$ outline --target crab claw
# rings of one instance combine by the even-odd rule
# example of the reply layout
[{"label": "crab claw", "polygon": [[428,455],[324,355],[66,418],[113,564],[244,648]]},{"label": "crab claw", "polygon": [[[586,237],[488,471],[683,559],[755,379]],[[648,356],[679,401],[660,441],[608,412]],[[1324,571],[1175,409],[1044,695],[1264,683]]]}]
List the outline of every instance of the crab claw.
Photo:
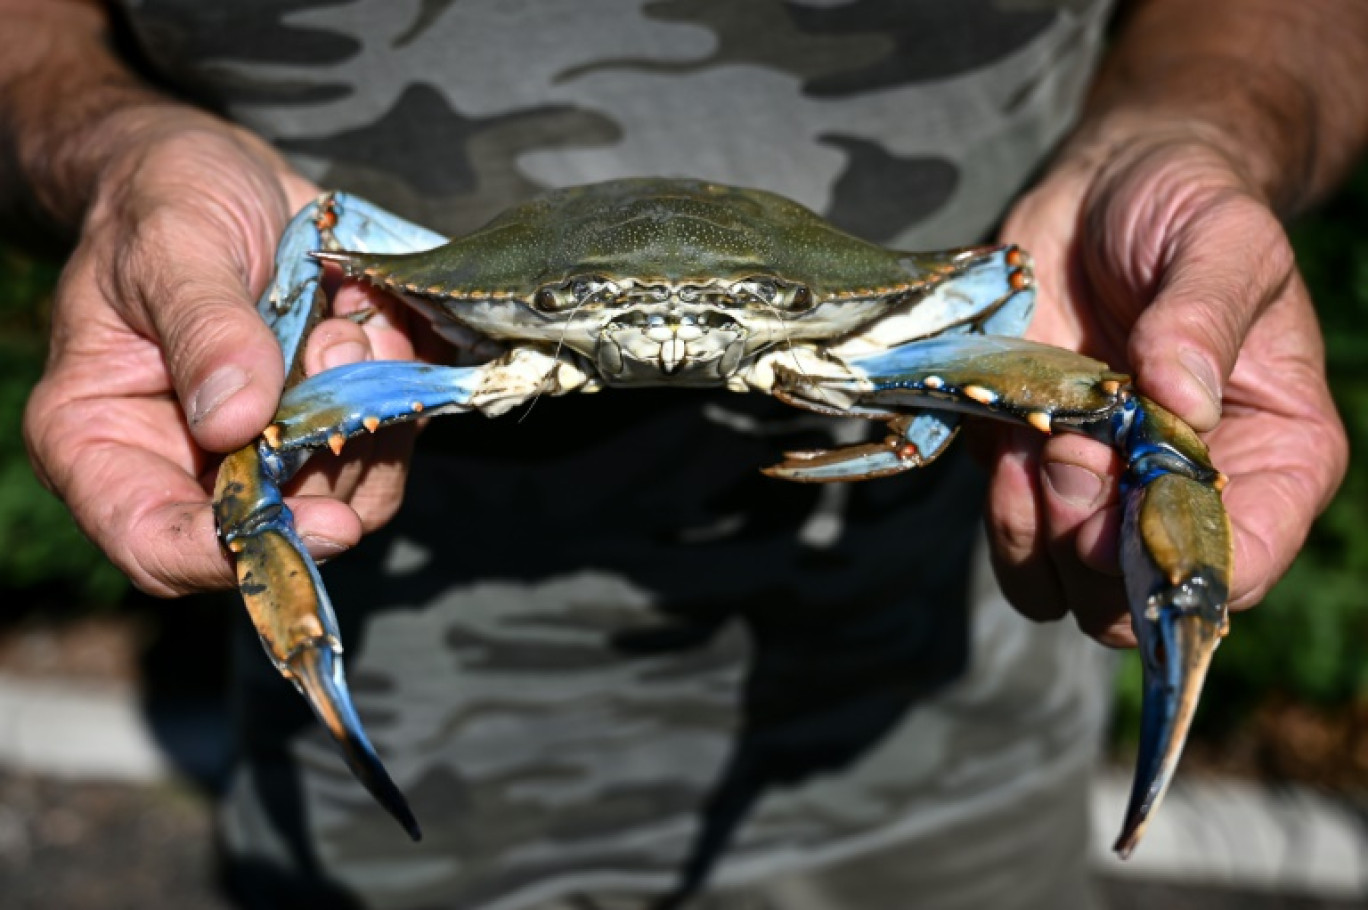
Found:
[{"label": "crab claw", "polygon": [[340,657],[334,640],[324,638],[302,642],[284,661],[291,679],[338,745],[349,768],[372,795],[400,824],[415,842],[421,840],[421,829],[406,800],[387,772],[365,733],[349,694]]},{"label": "crab claw", "polygon": [[358,779],[396,819],[414,841],[421,838],[420,829],[402,794],[389,776],[363,730],[344,677],[338,624],[317,568],[295,530],[293,518],[280,493],[279,482],[294,470],[293,459],[262,442],[229,455],[221,465],[216,490],[215,512],[223,542],[234,555],[241,595],[272,665],[296,686],[339,746],[346,761]]},{"label": "crab claw", "polygon": [[1113,849],[1123,858],[1128,857],[1143,835],[1147,822],[1169,787],[1190,728],[1213,654],[1228,628],[1229,526],[1216,487],[1184,475],[1166,474],[1128,492],[1122,553],[1134,630],[1140,647],[1144,681],[1141,738],[1132,792],[1122,829]]},{"label": "crab claw", "polygon": [[1151,608],[1155,618],[1143,618],[1135,624],[1142,655],[1144,681],[1141,738],[1133,786],[1122,829],[1113,849],[1126,859],[1142,837],[1148,820],[1169,787],[1191,724],[1212,656],[1224,632],[1223,593],[1208,578],[1192,578],[1166,598],[1167,603]]}]

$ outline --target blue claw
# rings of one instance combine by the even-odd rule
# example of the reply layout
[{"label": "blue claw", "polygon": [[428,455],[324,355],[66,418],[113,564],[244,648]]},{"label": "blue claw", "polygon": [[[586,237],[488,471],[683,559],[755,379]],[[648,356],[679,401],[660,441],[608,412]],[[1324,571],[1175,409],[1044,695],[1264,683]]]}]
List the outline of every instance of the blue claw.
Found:
[{"label": "blue claw", "polygon": [[[323,265],[308,253],[338,245],[376,252],[398,252],[437,246],[446,241],[441,235],[388,214],[363,200],[342,193],[325,195],[294,217],[276,253],[276,274],[258,302],[258,310],[279,341],[291,387],[286,399],[295,403],[266,434],[276,444],[258,443],[230,455],[220,469],[215,497],[215,513],[223,543],[235,553],[239,587],[266,651],[277,668],[295,684],[339,745],[349,768],[415,841],[422,836],[415,817],[365,735],[346,685],[335,618],[315,565],[294,530],[292,518],[279,489],[305,461],[312,446],[328,444],[373,428],[372,416],[382,424],[411,419],[418,407],[438,413],[469,396],[459,377],[442,368],[405,365],[360,364],[341,373],[330,397],[329,382],[303,382],[299,355],[309,329],[325,314],[326,302],[319,288]],[[357,377],[366,371],[395,379],[388,401],[357,393],[364,385]],[[356,393],[359,405],[353,414],[345,409],[345,397]]]},{"label": "blue claw", "polygon": [[1144,724],[1133,793],[1116,851],[1129,855],[1169,785],[1183,747],[1214,650],[1227,626],[1225,603],[1233,559],[1231,528],[1219,495],[1226,479],[1212,466],[1206,446],[1189,426],[1154,402],[1130,390],[1128,378],[1085,356],[1017,338],[963,334],[940,336],[844,358],[849,375],[815,380],[777,366],[775,394],[788,402],[820,412],[876,417],[882,408],[894,433],[884,445],[864,445],[831,452],[797,453],[768,474],[799,480],[851,479],[917,466],[915,455],[901,451],[915,421],[895,415],[900,408],[940,408],[1023,422],[1047,433],[1066,431],[1084,434],[1112,445],[1127,461],[1122,486],[1126,504],[1121,557],[1132,621],[1143,652],[1145,671]]},{"label": "blue claw", "polygon": [[421,829],[406,800],[387,772],[365,733],[350,696],[335,640],[324,638],[303,642],[287,657],[285,663],[294,683],[338,745],[350,770],[373,796],[400,824],[414,842],[422,840]]},{"label": "blue claw", "polygon": [[279,671],[293,682],[334,738],[355,775],[416,841],[421,835],[414,816],[365,735],[345,682],[336,619],[318,571],[294,528],[292,513],[284,503],[278,487],[302,459],[275,452],[262,442],[228,456],[220,470],[215,508],[223,543],[234,552],[239,589],[268,656]]},{"label": "blue claw", "polygon": [[1143,835],[1147,822],[1169,787],[1191,724],[1212,656],[1224,632],[1226,590],[1213,573],[1207,572],[1188,579],[1162,596],[1162,605],[1150,607],[1151,617],[1142,617],[1135,623],[1143,660],[1144,684],[1141,737],[1132,791],[1122,829],[1113,849],[1124,859],[1128,857]]},{"label": "blue claw", "polygon": [[[1214,651],[1229,627],[1227,603],[1230,572],[1231,534],[1217,484],[1180,473],[1158,473],[1143,482],[1126,483],[1121,557],[1134,629],[1139,643],[1144,676],[1141,738],[1133,787],[1122,829],[1114,848],[1124,859],[1134,849],[1170,784],[1188,734]],[[1147,419],[1168,420],[1167,415],[1151,402],[1144,402]],[[1190,474],[1205,475],[1207,465],[1197,462],[1188,467]]]},{"label": "blue claw", "polygon": [[346,686],[336,621],[320,575],[297,533],[279,490],[316,447],[326,444],[337,450],[347,438],[426,413],[466,410],[483,374],[479,368],[447,368],[409,362],[365,362],[338,368],[291,387],[263,441],[228,456],[220,470],[214,506],[223,541],[236,555],[239,588],[265,648],[278,669],[293,681],[332,736],[354,774],[415,841],[422,837],[417,821],[365,734]]}]

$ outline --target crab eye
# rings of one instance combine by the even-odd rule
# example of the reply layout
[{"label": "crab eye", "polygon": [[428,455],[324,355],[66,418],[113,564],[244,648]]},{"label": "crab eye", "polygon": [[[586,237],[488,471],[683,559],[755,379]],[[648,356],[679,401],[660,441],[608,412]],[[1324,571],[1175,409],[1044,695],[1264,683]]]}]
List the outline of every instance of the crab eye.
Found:
[{"label": "crab eye", "polygon": [[730,291],[739,301],[766,304],[771,303],[776,295],[776,285],[767,278],[755,278],[738,282],[731,286]]},{"label": "crab eye", "polygon": [[589,304],[608,302],[620,293],[619,285],[608,279],[600,276],[584,276],[571,281],[568,286],[568,297],[560,303],[564,307],[572,304],[577,307]]},{"label": "crab eye", "polygon": [[804,286],[799,286],[794,291],[791,297],[790,304],[790,309],[797,311],[808,309],[812,304],[812,296],[810,290]]}]

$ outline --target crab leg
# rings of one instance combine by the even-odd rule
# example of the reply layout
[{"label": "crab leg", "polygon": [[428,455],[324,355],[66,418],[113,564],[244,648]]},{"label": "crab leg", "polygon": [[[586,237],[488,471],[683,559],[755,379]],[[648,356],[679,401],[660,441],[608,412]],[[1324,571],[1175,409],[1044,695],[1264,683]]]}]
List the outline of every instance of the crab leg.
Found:
[{"label": "crab leg", "polygon": [[[887,418],[895,432],[887,445],[901,445],[906,409],[940,409],[1026,423],[1045,433],[1068,431],[1090,436],[1115,447],[1128,462],[1121,486],[1124,510],[1120,556],[1133,626],[1141,649],[1144,672],[1143,732],[1130,804],[1115,848],[1124,858],[1133,850],[1172,779],[1214,650],[1228,627],[1226,604],[1232,561],[1231,529],[1219,495],[1226,479],[1212,466],[1205,446],[1187,424],[1131,389],[1128,378],[1083,355],[1019,339],[975,334],[934,338],[846,360],[847,376],[814,378],[777,368],[775,395],[793,404],[815,410]],[[848,451],[794,453],[767,473],[794,481],[823,481],[842,460],[867,461],[863,446]]]},{"label": "crab leg", "polygon": [[401,793],[388,775],[365,734],[350,698],[341,661],[341,644],[335,616],[316,567],[294,529],[293,515],[284,503],[278,486],[290,472],[290,461],[275,454],[263,441],[229,456],[220,469],[216,491],[215,512],[221,539],[235,557],[239,589],[262,642],[276,669],[296,686],[336,741],[354,774],[415,840],[421,839],[421,830]]},{"label": "crab leg", "polygon": [[[958,337],[969,333],[1017,336],[1025,331],[1035,307],[1035,288],[1029,256],[1015,246],[996,246],[907,255],[902,264],[915,274],[939,273],[943,276],[918,297],[915,305],[891,312],[828,350],[843,363],[884,353],[904,339],[936,335]],[[782,466],[766,472],[786,479],[827,482],[878,478],[926,465],[943,453],[958,433],[958,415],[942,410],[903,415],[874,406],[860,407],[809,399],[802,406],[834,416],[857,416],[885,421],[893,433],[882,442],[848,447],[835,451],[786,452],[788,462],[801,462],[801,470],[792,473]],[[790,374],[808,372],[791,351],[780,348],[764,357],[777,371],[787,368]],[[823,364],[812,364],[811,376],[824,377]],[[824,386],[821,377],[814,384]]]},{"label": "crab leg", "polygon": [[[304,462],[307,451],[278,451],[268,437],[225,458],[217,479],[214,507],[221,540],[235,556],[240,591],[268,654],[280,673],[292,680],[339,743],[348,764],[364,784],[416,840],[420,835],[416,820],[377,757],[360,724],[346,686],[336,621],[317,569],[294,530],[293,519],[279,488]],[[323,266],[309,255],[312,251],[340,246],[384,252],[402,252],[439,246],[446,238],[346,194],[326,194],[299,212],[286,228],[276,252],[274,277],[258,301],[258,310],[281,346],[289,389],[303,380],[301,349],[310,329],[326,315],[327,301],[320,288]],[[434,388],[408,402],[452,395]]]},{"label": "crab leg", "polygon": [[295,531],[293,518],[280,489],[316,449],[326,446],[339,453],[348,438],[425,415],[480,410],[494,416],[544,390],[555,391],[552,377],[560,363],[550,356],[526,349],[512,356],[478,367],[442,367],[410,362],[366,362],[340,367],[308,379],[286,391],[274,420],[258,442],[229,456],[219,471],[214,507],[222,541],[235,556],[239,588],[263,644],[275,667],[298,688],[338,744],[354,774],[415,840],[421,836],[415,818],[366,736],[348,691],[341,659],[342,646],[333,609],[314,562]]},{"label": "crab leg", "polygon": [[[383,252],[406,252],[440,245],[446,238],[345,194],[327,194],[302,210],[288,225],[277,251],[275,274],[257,306],[281,346],[289,390],[276,421],[261,440],[227,457],[219,471],[214,506],[221,539],[235,557],[240,590],[268,655],[278,670],[295,684],[339,744],[352,771],[415,839],[420,836],[417,823],[364,733],[346,686],[336,620],[318,571],[298,535],[279,489],[307,458],[311,447],[325,443],[336,449],[344,439],[371,427],[412,417],[419,405],[430,412],[459,408],[472,397],[473,370],[453,374],[417,365],[361,364],[334,380],[304,382],[300,354],[308,331],[326,314],[327,302],[320,288],[322,265],[308,254],[341,246]],[[391,381],[388,398],[364,394],[366,380]],[[343,403],[349,399],[358,403],[353,420]]]},{"label": "crab leg", "polygon": [[433,248],[447,241],[444,236],[393,215],[368,202],[345,193],[329,193],[302,209],[289,223],[276,250],[274,277],[258,301],[257,308],[281,345],[289,385],[303,379],[300,352],[310,329],[327,314],[327,302],[319,287],[323,269],[311,253],[345,246],[349,249],[386,253],[398,253]]}]

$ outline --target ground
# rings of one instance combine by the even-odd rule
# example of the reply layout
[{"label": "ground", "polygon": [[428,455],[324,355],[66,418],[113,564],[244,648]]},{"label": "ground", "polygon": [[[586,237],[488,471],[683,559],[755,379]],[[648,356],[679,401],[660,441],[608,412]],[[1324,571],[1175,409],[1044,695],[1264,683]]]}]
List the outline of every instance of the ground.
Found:
[{"label": "ground", "polygon": [[[185,910],[230,910],[233,906],[216,885],[212,816],[214,763],[199,762],[199,782],[118,783],[54,778],[33,769],[0,769],[0,907],[4,910]],[[186,643],[227,640],[227,624],[241,619],[230,604],[182,602],[175,611],[156,603],[122,612],[51,622],[52,613],[39,610],[0,626],[0,679],[82,681],[108,687],[137,686],[150,710],[166,699],[157,693],[172,691],[212,707],[221,696],[225,667],[204,651]],[[1151,882],[1102,878],[1098,884],[1110,910],[1346,910],[1365,906],[1360,902],[1339,902]],[[889,907],[906,906],[901,900],[891,897]]]},{"label": "ground", "polygon": [[[138,785],[54,781],[29,775],[0,773],[0,905],[9,910],[231,910],[232,906],[215,887],[210,802],[204,794],[182,784]],[[1363,904],[1103,879],[1100,884],[1109,910],[1350,910]]]}]

